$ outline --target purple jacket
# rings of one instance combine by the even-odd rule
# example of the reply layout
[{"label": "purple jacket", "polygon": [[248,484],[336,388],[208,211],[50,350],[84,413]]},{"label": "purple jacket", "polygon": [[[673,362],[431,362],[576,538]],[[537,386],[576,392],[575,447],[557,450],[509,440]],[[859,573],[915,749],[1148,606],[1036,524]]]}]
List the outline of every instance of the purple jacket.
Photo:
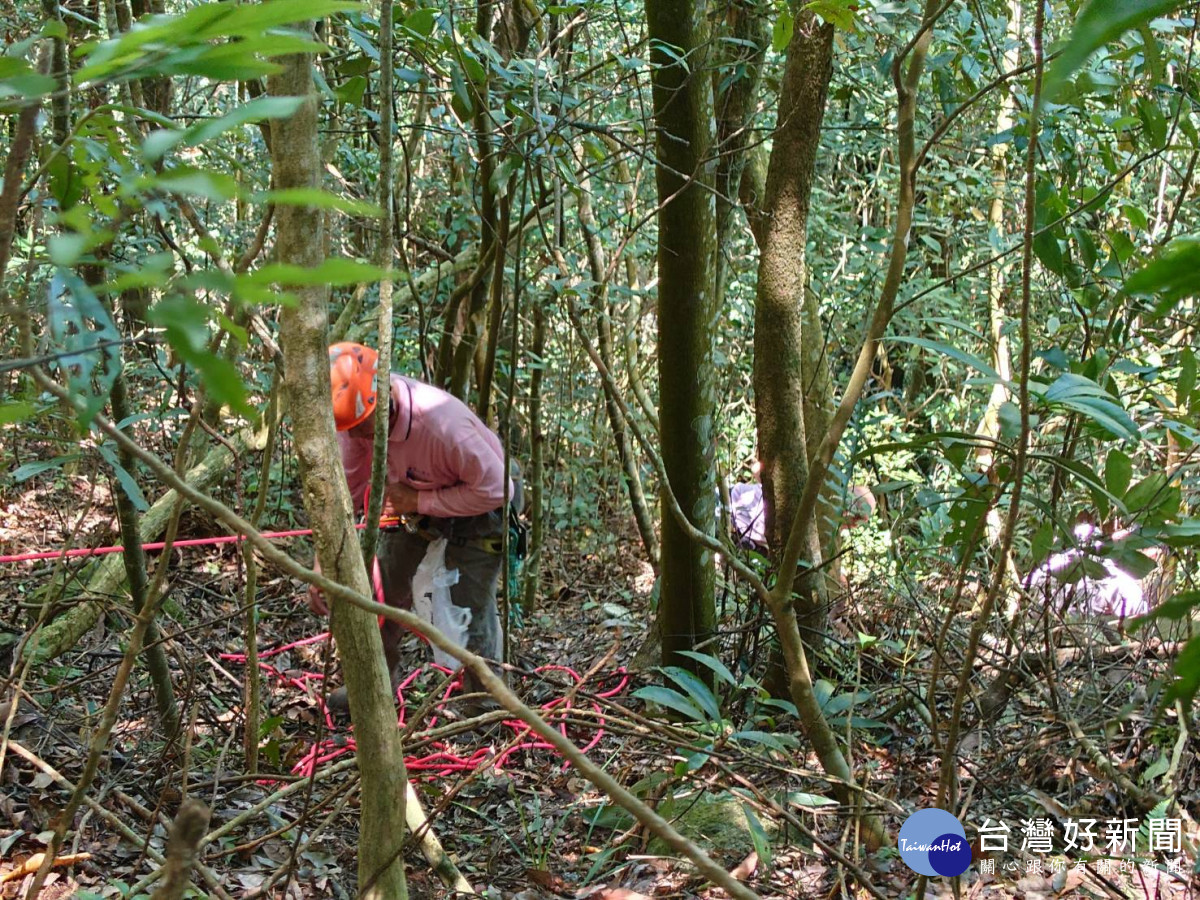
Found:
[{"label": "purple jacket", "polygon": [[[391,377],[391,392],[395,410],[389,436],[386,483],[404,483],[418,491],[418,513],[436,517],[465,517],[489,512],[503,506],[505,493],[504,454],[499,438],[461,401],[441,389],[394,373]],[[339,432],[338,439],[349,489],[356,512],[363,510],[364,493],[369,484],[373,454],[373,438],[353,438],[346,432]]]}]

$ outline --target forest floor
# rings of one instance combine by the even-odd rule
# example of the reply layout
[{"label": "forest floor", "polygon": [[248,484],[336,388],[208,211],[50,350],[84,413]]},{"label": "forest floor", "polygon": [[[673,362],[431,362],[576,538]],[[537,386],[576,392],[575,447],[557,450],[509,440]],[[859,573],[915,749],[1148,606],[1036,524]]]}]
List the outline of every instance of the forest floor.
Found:
[{"label": "forest floor", "polygon": [[[235,823],[206,846],[200,858],[229,897],[353,897],[356,873],[358,783],[350,766],[325,774],[350,758],[349,727],[321,715],[321,675],[335,669],[321,623],[306,610],[302,585],[268,569],[259,574],[260,640],[264,664],[264,726],[259,776],[246,775],[242,749],[243,571],[237,550],[228,545],[175,551],[166,642],[188,739],[167,747],[160,737],[148,679],[138,671],[91,795],[100,802],[79,815],[67,848],[91,857],[57,873],[42,897],[121,896],[156,867],[146,858],[163,850],[167,824],[185,791],[212,807],[211,829]],[[891,847],[872,856],[857,852],[846,814],[827,802],[828,786],[790,714],[736,684],[718,697],[720,722],[688,731],[632,695],[661,676],[626,672],[646,634],[652,581],[631,528],[615,519],[554,536],[546,549],[543,598],[514,635],[512,685],[530,705],[547,707],[593,758],[691,835],[764,898],[867,896],[838,857],[866,871],[879,897],[911,896],[917,879]],[[411,773],[440,838],[474,888],[495,900],[723,897],[603,799],[589,783],[496,714],[485,723],[465,719],[455,697],[443,705],[446,677],[424,663],[424,647],[413,637],[406,646],[414,677],[404,692],[406,743]],[[1090,814],[1097,819],[1140,814],[1081,750],[1074,749],[1063,721],[1031,687],[1017,692],[1004,718],[965,733],[961,772],[970,824],[1001,820],[1010,825],[1009,852],[982,854],[958,885],[967,897],[1192,897],[1195,887],[1150,857],[1137,864],[1022,851],[1022,821]],[[837,673],[827,712],[852,730],[855,765],[895,833],[909,812],[934,805],[939,757],[921,700],[933,658],[928,651],[940,622],[879,589],[860,586],[840,614],[840,640],[822,664]],[[7,745],[0,761],[0,880],[41,848],[66,795],[50,768],[71,780],[80,774],[91,730],[124,649],[123,618],[111,614],[70,653],[30,673],[8,737],[26,752]],[[1200,813],[1200,774],[1195,745],[1181,745],[1171,722],[1156,718],[1145,690],[1164,664],[1151,647],[1117,644],[1098,671],[1057,673],[1060,691],[1101,691],[1110,709],[1107,752],[1126,777],[1147,786],[1169,766],[1175,794],[1194,817]],[[60,475],[0,493],[0,553],[57,548],[77,526],[77,545],[111,544],[114,536],[104,489]],[[0,665],[12,672],[15,642],[25,630],[35,589],[51,580],[54,563],[20,563],[0,575]],[[731,587],[723,593],[723,657],[738,678],[763,668],[752,604]],[[406,854],[412,897],[448,897],[416,849]],[[317,742],[326,749],[315,781],[295,773]],[[189,514],[180,536],[220,534],[214,523]],[[22,897],[28,878],[0,882],[0,897]],[[952,884],[938,877],[926,896],[954,897]],[[866,631],[879,641],[872,656],[852,637]],[[114,822],[124,823],[145,848],[119,836]],[[274,796],[260,813],[233,821]]]}]

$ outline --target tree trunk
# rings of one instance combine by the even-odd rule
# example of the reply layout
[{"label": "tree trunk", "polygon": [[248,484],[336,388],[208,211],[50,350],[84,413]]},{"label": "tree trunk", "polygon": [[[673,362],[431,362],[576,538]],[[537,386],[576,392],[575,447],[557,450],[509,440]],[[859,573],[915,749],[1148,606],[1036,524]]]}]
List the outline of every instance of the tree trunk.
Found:
[{"label": "tree trunk", "polygon": [[[650,508],[646,500],[640,475],[636,449],[620,406],[607,381],[602,381],[605,398],[605,406],[621,470],[622,481],[631,505],[631,510],[650,565],[657,573],[659,565],[659,547]],[[584,232],[590,274],[592,279],[591,300],[597,316],[598,348],[601,359],[610,372],[614,372],[614,343],[611,321],[613,309],[608,297],[605,275],[608,267],[589,197],[589,186],[586,182],[578,194],[580,224]]]},{"label": "tree trunk", "polygon": [[[711,79],[693,74],[705,71],[709,49],[706,4],[701,0],[645,0],[651,53],[654,113],[656,128],[658,215],[658,333],[660,392],[659,424],[663,459],[669,483],[683,510],[702,532],[713,534],[716,495],[713,456],[715,392],[712,350],[717,307],[714,286],[716,215],[712,188],[715,182],[714,115]],[[662,516],[660,618],[663,663],[685,667],[708,679],[708,671],[677,651],[695,649],[712,637],[715,627],[713,554],[694,543],[670,516]]]},{"label": "tree trunk", "polygon": [[540,582],[540,565],[544,534],[545,511],[544,506],[544,451],[546,438],[542,417],[542,387],[544,379],[546,338],[546,313],[544,303],[539,300],[534,305],[531,355],[535,361],[530,381],[529,422],[531,454],[529,470],[525,481],[529,507],[530,530],[525,567],[525,579],[522,607],[527,616],[534,611]]},{"label": "tree trunk", "polygon": [[[810,11],[798,15],[788,51],[773,147],[768,165],[755,315],[754,382],[759,455],[766,506],[766,533],[768,542],[778,556],[784,545],[809,473],[809,441],[820,442],[821,434],[808,435],[805,418],[806,364],[823,358],[818,350],[823,339],[819,327],[805,328],[805,294],[809,275],[805,252],[811,189],[828,84],[832,73],[832,25],[823,24]],[[826,627],[824,594],[817,579],[805,578],[798,583],[797,619],[806,641],[819,639]],[[823,559],[815,520],[806,524],[802,557],[810,566],[818,566]]]},{"label": "tree trunk", "polygon": [[[998,483],[998,474],[994,471],[995,456],[992,443],[1000,438],[999,409],[1011,399],[1008,385],[1012,379],[1011,351],[1005,329],[1007,318],[1004,301],[1006,265],[1004,261],[998,261],[989,268],[987,300],[990,344],[992,364],[1003,381],[993,384],[986,409],[975,433],[985,440],[976,447],[976,462],[994,483]],[[989,231],[996,247],[1004,245],[1007,232],[1004,213],[1007,188],[1007,167],[1008,143],[1000,143],[992,146],[993,188],[988,217]],[[1007,41],[1003,56],[1005,71],[1011,71],[1019,65],[1021,10],[1019,0],[1010,0]],[[1001,135],[1012,128],[1016,105],[1014,93],[1006,86],[1002,92],[996,123],[996,133]],[[992,504],[987,513],[988,542],[994,546],[999,540],[1002,528],[999,508]]]},{"label": "tree trunk", "polygon": [[[331,622],[348,689],[363,787],[358,854],[359,895],[374,900],[407,900],[407,890],[401,849],[405,834],[406,772],[377,621],[368,613],[334,599]],[[285,358],[285,388],[293,417],[293,440],[299,463],[305,507],[313,526],[318,558],[325,575],[368,597],[372,591],[352,520],[352,508],[333,428],[327,345],[327,289],[320,285],[294,287],[297,302],[281,315],[280,342]],[[309,55],[281,57],[282,71],[269,78],[269,92],[275,96],[303,96],[304,103],[292,117],[272,122],[272,164],[276,189],[317,189],[322,169],[317,142],[317,105]],[[278,209],[276,257],[280,263],[314,268],[325,258],[320,212],[308,207],[284,206]]]}]

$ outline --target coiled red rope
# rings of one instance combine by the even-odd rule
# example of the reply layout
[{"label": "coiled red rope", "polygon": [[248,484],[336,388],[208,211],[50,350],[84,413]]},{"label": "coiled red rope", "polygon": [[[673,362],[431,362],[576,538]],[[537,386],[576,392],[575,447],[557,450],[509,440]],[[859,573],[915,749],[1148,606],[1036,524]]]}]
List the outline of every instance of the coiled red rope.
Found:
[{"label": "coiled red rope", "polygon": [[[505,749],[496,754],[493,744],[478,749],[469,755],[460,754],[449,742],[439,741],[431,744],[431,752],[406,758],[406,767],[412,777],[436,779],[489,766],[499,769],[517,755],[546,750],[558,753],[552,744],[534,735],[528,723],[515,719],[504,719],[502,724],[509,734]],[[311,746],[292,768],[292,775],[309,776],[320,766],[357,749],[353,738],[342,734],[317,690],[319,705],[331,736]],[[462,687],[461,674],[429,661],[414,668],[397,686],[398,727],[405,728],[408,714],[406,695],[424,675],[436,673],[455,676],[444,685],[440,699],[433,706],[428,728],[436,727],[440,711]],[[534,674],[565,673],[574,683],[561,695],[540,705],[542,717],[557,725],[564,737],[568,736],[566,719],[574,704],[574,696],[585,680],[572,667],[548,664],[534,670]],[[310,683],[324,679],[322,674],[310,671],[291,676],[264,661],[284,651],[325,640],[328,632],[259,653],[259,665],[263,672],[278,683],[308,694]],[[628,686],[629,678],[623,666],[605,676],[605,680],[617,680],[614,686],[593,693],[587,701],[596,715],[596,728],[589,741],[581,748],[585,753],[597,746],[605,734],[603,712],[599,701],[617,696]],[[220,659],[245,663],[245,653],[225,653]]]}]

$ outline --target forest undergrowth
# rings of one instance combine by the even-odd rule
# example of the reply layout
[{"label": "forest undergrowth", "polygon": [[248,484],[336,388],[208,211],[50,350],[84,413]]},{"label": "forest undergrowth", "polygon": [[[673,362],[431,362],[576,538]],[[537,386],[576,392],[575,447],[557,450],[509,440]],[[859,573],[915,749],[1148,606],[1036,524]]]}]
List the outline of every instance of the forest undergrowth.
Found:
[{"label": "forest undergrowth", "polygon": [[[764,897],[866,896],[852,881],[865,876],[881,897],[908,895],[915,879],[892,851],[864,857],[785,703],[761,691],[771,654],[762,616],[735,582],[725,582],[713,691],[679,690],[703,715],[670,714],[671,696],[638,690],[663,678],[656,672],[628,672],[651,619],[653,572],[639,560],[633,524],[609,513],[608,520],[554,535],[546,548],[538,607],[513,620],[510,683],[530,705],[544,707],[569,736]],[[350,729],[321,715],[322,676],[340,684],[321,623],[303,607],[303,586],[267,569],[259,578],[265,709],[259,774],[245,773],[240,746],[244,643],[240,555],[229,545],[175,550],[164,635],[186,724],[182,738],[164,743],[144,672],[131,688],[90,804],[77,822],[73,867],[58,870],[42,897],[138,895],[163,852],[168,826],[185,795],[199,797],[213,810],[197,879],[216,897],[354,897],[358,797]],[[1162,636],[1032,614],[1017,602],[1011,622],[997,621],[976,669],[980,685],[1008,684],[1009,696],[981,695],[961,750],[959,777],[972,821],[1058,817],[1119,808],[1130,801],[1094,763],[1076,735],[1104,733],[1121,773],[1137,784],[1166,776],[1193,815],[1200,811],[1200,767],[1171,714],[1156,716],[1154,690],[1174,651]],[[405,748],[410,773],[443,845],[478,892],[497,898],[594,897],[600,900],[719,895],[557,758],[495,712],[467,719],[457,693],[444,703],[449,677],[426,664],[424,647],[412,636],[405,657],[414,674],[404,689]],[[944,716],[971,613],[943,622],[954,573],[932,570],[884,578],[865,557],[847,556],[848,586],[834,613],[836,628],[815,662],[827,718],[847,737],[871,801],[896,829],[910,811],[934,804],[938,755],[936,716]],[[120,616],[111,613],[79,646],[26,681],[0,774],[0,878],[36,853],[82,763],[96,712],[103,704],[126,637]],[[0,510],[0,545],[4,551],[54,549],[74,531],[77,545],[109,544],[115,537],[106,489],[80,475],[54,475],[9,489]],[[1094,865],[1054,867],[1043,858],[1041,868],[971,876],[973,896],[1100,896],[1116,882]],[[32,596],[54,576],[55,563],[23,563],[0,581],[5,670],[33,612]],[[1189,896],[1187,885],[1149,867],[1124,883],[1122,896]],[[411,889],[416,897],[450,896],[413,845],[407,849]],[[220,533],[211,521],[187,515],[181,538]],[[21,877],[4,882],[2,897],[21,897]],[[80,506],[64,511],[60,498],[74,495]],[[1009,853],[1023,867],[1034,854]]]}]

